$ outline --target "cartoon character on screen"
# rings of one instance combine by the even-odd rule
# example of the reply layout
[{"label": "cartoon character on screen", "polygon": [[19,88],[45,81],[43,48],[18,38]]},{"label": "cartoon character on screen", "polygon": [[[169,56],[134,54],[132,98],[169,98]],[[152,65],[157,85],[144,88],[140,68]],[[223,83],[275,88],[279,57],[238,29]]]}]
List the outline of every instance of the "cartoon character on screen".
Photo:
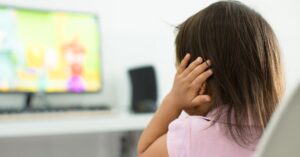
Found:
[{"label": "cartoon character on screen", "polygon": [[85,89],[85,83],[83,78],[82,77],[84,68],[83,67],[85,55],[85,49],[78,39],[79,38],[74,38],[72,41],[64,45],[63,48],[64,55],[68,65],[70,73],[70,78],[68,82],[68,91],[77,93],[79,92],[83,92]]}]

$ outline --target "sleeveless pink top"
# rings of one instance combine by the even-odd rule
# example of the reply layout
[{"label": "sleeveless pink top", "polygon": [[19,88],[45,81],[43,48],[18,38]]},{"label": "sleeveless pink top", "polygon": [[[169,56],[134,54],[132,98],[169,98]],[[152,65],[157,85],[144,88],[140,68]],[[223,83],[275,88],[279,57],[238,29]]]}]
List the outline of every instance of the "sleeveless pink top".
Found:
[{"label": "sleeveless pink top", "polygon": [[169,128],[167,135],[167,146],[169,157],[249,157],[253,155],[254,151],[246,148],[242,147],[226,136],[223,128],[221,123],[217,123],[211,126],[212,114],[208,114],[206,117],[200,116],[181,116],[177,119],[170,123]]}]

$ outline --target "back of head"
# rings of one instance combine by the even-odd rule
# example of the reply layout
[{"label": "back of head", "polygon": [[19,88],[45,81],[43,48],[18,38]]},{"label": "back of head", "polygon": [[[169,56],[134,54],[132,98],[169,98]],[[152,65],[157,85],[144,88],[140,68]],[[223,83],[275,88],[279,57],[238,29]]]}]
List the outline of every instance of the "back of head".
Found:
[{"label": "back of head", "polygon": [[[212,67],[214,74],[207,82],[207,93],[211,95],[213,99],[212,109],[222,106],[226,108],[226,124],[226,130],[237,143],[243,145],[248,145],[255,142],[253,136],[258,135],[260,136],[261,132],[266,126],[282,95],[283,89],[282,73],[281,69],[280,52],[275,34],[269,24],[256,12],[242,3],[235,1],[221,1],[211,5],[192,16],[179,26],[176,41],[176,51],[177,61],[181,61],[186,53],[190,53],[193,59],[199,56],[205,59],[210,59],[212,62]],[[220,112],[215,117],[221,118],[221,112]],[[256,129],[253,133],[253,125]]]}]

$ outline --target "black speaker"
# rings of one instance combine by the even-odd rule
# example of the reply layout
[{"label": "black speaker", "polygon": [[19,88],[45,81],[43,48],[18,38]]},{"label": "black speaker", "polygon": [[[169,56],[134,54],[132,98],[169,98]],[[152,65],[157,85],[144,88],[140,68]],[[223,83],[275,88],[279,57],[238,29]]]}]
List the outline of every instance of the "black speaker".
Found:
[{"label": "black speaker", "polygon": [[129,72],[131,83],[131,91],[132,96],[131,101],[131,108],[133,112],[140,113],[154,112],[156,110],[157,106],[157,86],[155,70],[153,66],[143,66],[145,67],[140,67],[132,69],[129,70]]}]

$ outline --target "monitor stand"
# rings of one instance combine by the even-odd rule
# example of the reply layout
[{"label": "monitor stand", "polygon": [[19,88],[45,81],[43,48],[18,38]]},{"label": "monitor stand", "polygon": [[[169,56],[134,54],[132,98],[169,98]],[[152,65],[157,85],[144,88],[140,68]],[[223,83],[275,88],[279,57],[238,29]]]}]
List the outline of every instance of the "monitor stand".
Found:
[{"label": "monitor stand", "polygon": [[[25,93],[26,99],[25,97],[25,102],[24,106],[22,110],[26,112],[43,111],[49,110],[50,109],[49,106],[48,101],[46,101],[45,94],[43,93]],[[40,106],[36,107],[33,106],[33,99],[34,97],[38,98],[41,104]]]},{"label": "monitor stand", "polygon": [[33,93],[26,93],[25,96],[26,96],[25,101],[24,108],[22,109],[27,110],[28,110],[32,109],[31,100],[32,102]]},{"label": "monitor stand", "polygon": [[32,106],[32,104],[33,96],[36,94],[29,92],[31,93],[25,93],[25,100],[22,108],[17,108],[19,109],[14,108],[0,109],[0,114],[8,114],[23,113],[36,111],[37,109]]}]

